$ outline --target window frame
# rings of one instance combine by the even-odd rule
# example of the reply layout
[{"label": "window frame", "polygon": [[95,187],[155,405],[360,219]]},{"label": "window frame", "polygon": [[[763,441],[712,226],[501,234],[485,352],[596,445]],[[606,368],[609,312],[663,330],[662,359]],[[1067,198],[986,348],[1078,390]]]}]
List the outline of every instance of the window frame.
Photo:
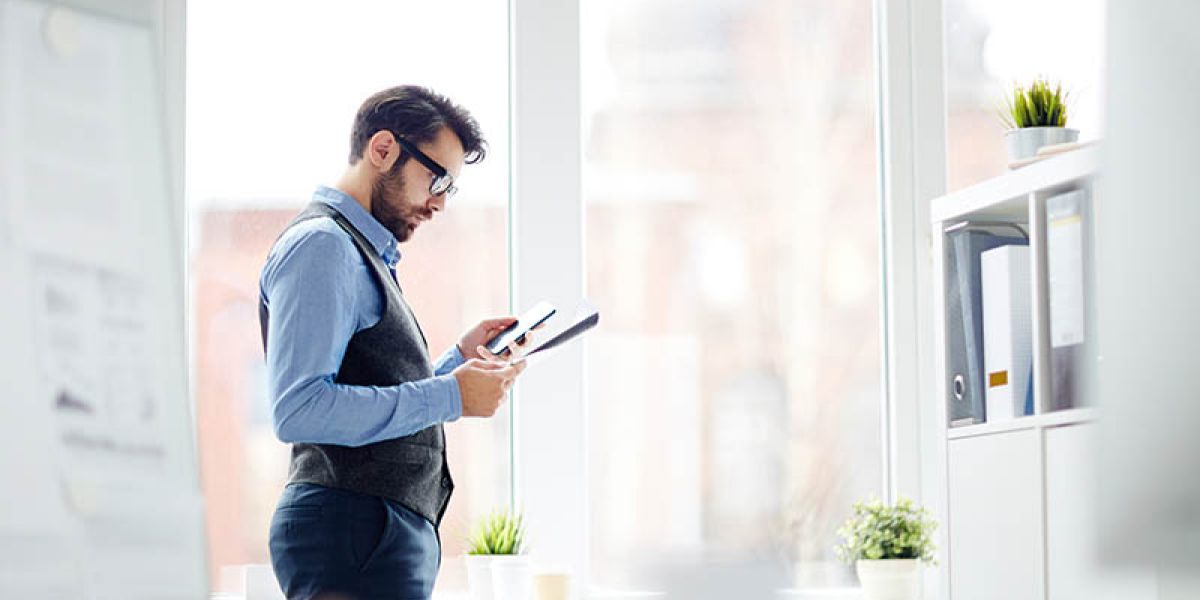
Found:
[{"label": "window frame", "polygon": [[[582,191],[582,127],[579,0],[511,0],[509,5],[510,81],[510,268],[512,305],[516,311],[545,299],[568,311],[585,295],[584,210]],[[531,367],[520,379],[512,402],[513,505],[523,510],[530,531],[542,532],[531,552],[536,563],[565,566],[574,576],[576,589],[588,590],[587,409],[584,343],[565,346],[548,362]]]},{"label": "window frame", "polygon": [[[946,129],[942,0],[874,0],[874,26],[881,251],[884,392],[881,409],[883,491],[889,501],[902,494],[940,509],[946,494],[921,478],[921,472],[934,472],[945,460],[945,445],[920,432],[938,430],[920,401],[932,392],[933,331],[932,264],[929,201],[946,190]],[[580,0],[510,0],[511,219],[510,244],[513,307],[528,306],[543,298],[568,307],[586,292],[585,230],[582,177],[582,124],[580,56]],[[568,347],[550,364],[531,369],[518,383],[512,407],[513,504],[523,509],[533,530],[554,533],[540,538],[532,558],[571,569],[578,589],[589,590],[587,415],[585,343]],[[948,588],[938,571],[930,569],[925,588],[929,598]]]},{"label": "window frame", "polygon": [[[888,502],[902,495],[920,502],[936,514],[946,514],[946,490],[935,477],[922,477],[923,473],[945,472],[946,440],[940,438],[933,374],[935,333],[932,260],[935,247],[930,221],[930,201],[947,191],[945,66],[943,0],[875,0],[876,69],[879,98],[879,127],[881,226],[884,273],[885,405],[881,427],[884,440],[884,488]],[[947,569],[928,569],[923,573],[925,598],[948,598],[949,578]],[[941,564],[946,564],[947,527],[939,527],[934,534]]]}]

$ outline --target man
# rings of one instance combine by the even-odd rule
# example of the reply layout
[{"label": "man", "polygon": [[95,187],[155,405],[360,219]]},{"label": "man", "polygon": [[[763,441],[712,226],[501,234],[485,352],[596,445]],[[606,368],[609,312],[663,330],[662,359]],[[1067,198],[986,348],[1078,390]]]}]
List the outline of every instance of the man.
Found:
[{"label": "man", "polygon": [[287,227],[270,252],[260,278],[260,310],[275,430],[280,440],[293,444],[289,480],[271,523],[270,550],[275,573],[288,598],[428,599],[440,564],[439,524],[454,486],[447,466],[442,423],[461,417],[492,417],[524,365],[500,360],[482,345],[516,320],[511,317],[483,320],[433,364],[423,334],[396,280],[397,244],[409,240],[417,228],[443,209],[456,190],[454,183],[464,164],[482,161],[486,149],[476,121],[463,109],[428,89],[404,85],[371,95],[358,110],[351,133],[350,164],[335,187],[318,187],[312,204]]}]

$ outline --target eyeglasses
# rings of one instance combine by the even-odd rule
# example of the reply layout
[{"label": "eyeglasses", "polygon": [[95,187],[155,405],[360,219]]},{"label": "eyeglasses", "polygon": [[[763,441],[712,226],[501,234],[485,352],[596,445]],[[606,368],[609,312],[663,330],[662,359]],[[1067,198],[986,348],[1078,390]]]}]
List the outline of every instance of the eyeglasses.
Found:
[{"label": "eyeglasses", "polygon": [[417,148],[416,146],[393,132],[393,135],[402,149],[410,154],[419,162],[433,173],[428,192],[435,196],[444,194],[447,201],[456,194],[457,188],[454,184],[454,178],[446,169]]}]

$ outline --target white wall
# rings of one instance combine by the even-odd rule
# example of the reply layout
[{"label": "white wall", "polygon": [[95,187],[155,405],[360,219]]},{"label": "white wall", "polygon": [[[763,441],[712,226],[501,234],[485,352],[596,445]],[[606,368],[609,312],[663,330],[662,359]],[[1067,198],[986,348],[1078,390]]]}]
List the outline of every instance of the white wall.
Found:
[{"label": "white wall", "polygon": [[1200,224],[1200,60],[1200,37],[1194,28],[1200,20],[1200,4],[1192,0],[1110,0],[1108,49],[1109,71],[1106,175],[1099,189],[1096,268],[1100,365],[1089,379],[1100,399],[1103,416],[1099,459],[1100,505],[1099,525],[1104,558],[1117,563],[1158,566],[1193,573],[1200,569],[1200,391],[1194,376],[1200,366],[1200,248],[1196,245]]}]

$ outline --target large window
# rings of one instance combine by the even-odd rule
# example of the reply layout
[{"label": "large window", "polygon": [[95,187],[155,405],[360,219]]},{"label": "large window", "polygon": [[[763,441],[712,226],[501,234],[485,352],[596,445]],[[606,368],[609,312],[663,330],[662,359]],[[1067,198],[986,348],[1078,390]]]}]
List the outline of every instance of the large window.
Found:
[{"label": "large window", "polygon": [[1037,76],[1061,82],[1069,95],[1068,127],[1080,130],[1080,141],[1099,139],[1103,135],[1104,7],[1103,0],[945,0],[948,189],[955,190],[1005,172],[1008,164],[1004,139],[1004,127],[997,113],[1015,82],[1026,84]]},{"label": "large window", "polygon": [[588,293],[606,316],[588,351],[591,580],[597,588],[652,590],[672,585],[674,568],[697,560],[784,566],[783,587],[818,587],[852,584],[853,574],[835,560],[836,531],[855,499],[881,493],[880,244],[871,1],[801,2],[774,0],[584,0],[583,9],[584,172]]},{"label": "large window", "polygon": [[[270,518],[286,477],[289,451],[272,433],[257,319],[258,276],[269,247],[290,219],[307,203],[316,184],[333,184],[345,166],[351,122],[358,104],[376,90],[403,83],[427,84],[473,111],[490,142],[489,158],[464,170],[459,193],[445,211],[404,247],[398,274],[436,355],[456,341],[460,332],[480,318],[505,312],[508,304],[507,17],[506,4],[484,0],[444,0],[434,3],[404,3],[381,0],[340,3],[204,1],[188,3],[187,165],[190,254],[191,328],[198,437],[214,588],[231,587],[229,566],[269,562],[267,539]],[[447,427],[449,460],[459,485],[442,528],[445,560],[438,585],[441,592],[466,587],[461,561],[448,559],[462,555],[470,519],[509,502],[510,470],[507,416],[488,420],[464,419]]]}]

